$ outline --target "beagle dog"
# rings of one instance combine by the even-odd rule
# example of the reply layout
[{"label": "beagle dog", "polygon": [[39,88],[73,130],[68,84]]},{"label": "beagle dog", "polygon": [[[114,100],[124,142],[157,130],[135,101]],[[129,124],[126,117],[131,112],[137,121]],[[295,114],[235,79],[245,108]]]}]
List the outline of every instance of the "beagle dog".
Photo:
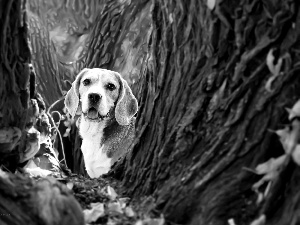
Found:
[{"label": "beagle dog", "polygon": [[65,106],[72,117],[79,116],[78,121],[79,134],[82,138],[81,150],[83,154],[86,170],[88,174],[91,178],[96,178],[108,172],[112,164],[125,154],[133,140],[135,133],[135,115],[138,110],[138,104],[136,99],[126,81],[122,78],[120,74],[116,72],[104,69],[97,68],[89,69],[85,68],[77,76],[66,96],[65,101]]}]

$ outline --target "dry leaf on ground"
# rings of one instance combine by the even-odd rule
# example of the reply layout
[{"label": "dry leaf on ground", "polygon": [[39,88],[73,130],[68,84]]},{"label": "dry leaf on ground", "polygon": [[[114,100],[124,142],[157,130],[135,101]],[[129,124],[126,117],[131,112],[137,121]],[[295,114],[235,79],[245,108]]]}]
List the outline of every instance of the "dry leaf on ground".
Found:
[{"label": "dry leaf on ground", "polygon": [[108,196],[111,200],[115,200],[118,195],[117,194],[113,188],[109,186],[107,186],[107,192]]},{"label": "dry leaf on ground", "polygon": [[299,100],[294,104],[292,109],[287,108],[287,110],[289,114],[289,120],[291,120],[296,117],[300,117],[300,100]]},{"label": "dry leaf on ground", "polygon": [[163,216],[160,218],[147,218],[143,220],[139,220],[134,224],[137,225],[163,225],[165,224],[165,220]]},{"label": "dry leaf on ground", "polygon": [[255,170],[256,170],[257,174],[261,174],[259,175],[270,173],[274,171],[279,170],[285,160],[287,156],[285,155],[283,155],[277,158],[272,158],[267,161],[263,163],[258,165]]},{"label": "dry leaf on ground", "polygon": [[134,217],[135,215],[135,214],[131,207],[126,207],[124,211],[125,211],[126,216],[130,217]]},{"label": "dry leaf on ground", "polygon": [[91,205],[92,209],[87,209],[83,210],[85,221],[87,223],[95,222],[97,219],[105,215],[104,206],[104,204],[102,203],[91,203]]},{"label": "dry leaf on ground", "polygon": [[116,213],[123,214],[123,212],[119,202],[110,202],[109,204],[108,202],[107,209],[108,207],[108,212],[112,213]]}]

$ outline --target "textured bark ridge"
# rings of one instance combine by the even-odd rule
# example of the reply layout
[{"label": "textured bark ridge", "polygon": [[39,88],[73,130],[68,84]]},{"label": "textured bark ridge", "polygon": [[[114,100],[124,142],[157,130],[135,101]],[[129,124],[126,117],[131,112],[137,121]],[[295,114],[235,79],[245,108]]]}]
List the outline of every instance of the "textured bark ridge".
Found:
[{"label": "textured bark ridge", "polygon": [[84,224],[82,210],[79,204],[71,194],[68,188],[60,184],[54,179],[42,179],[36,182],[28,177],[11,173],[5,173],[3,170],[15,172],[18,163],[26,161],[32,152],[31,150],[36,148],[40,134],[33,126],[34,120],[36,124],[38,110],[46,110],[42,100],[36,91],[36,76],[31,64],[31,55],[28,40],[28,30],[27,17],[25,7],[25,1],[17,0],[0,0],[0,100],[0,224]]},{"label": "textured bark ridge", "polygon": [[19,152],[22,147],[22,132],[25,127],[25,122],[27,118],[29,105],[30,87],[34,87],[34,83],[30,83],[30,70],[29,65],[31,56],[27,41],[27,37],[26,14],[22,11],[24,8],[20,1],[1,1],[0,4],[1,9],[0,14],[1,23],[0,26],[1,33],[0,38],[0,81],[0,134],[1,138],[0,145],[1,162],[12,160],[15,165],[18,161]]},{"label": "textured bark ridge", "polygon": [[66,225],[73,224],[75,225],[84,224],[84,220],[81,207],[69,190],[66,186],[59,183],[53,178],[43,179],[36,182],[23,176],[17,175],[8,175],[0,171],[0,220],[1,224],[13,225],[14,224],[43,224],[47,225],[54,224],[62,224]]},{"label": "textured bark ridge", "polygon": [[[298,219],[291,214],[297,211],[298,194],[296,181],[300,168],[289,165],[278,183],[272,185],[270,197],[264,202],[257,206],[255,193],[250,188],[260,177],[243,168],[254,168],[260,163],[277,156],[284,152],[275,134],[268,129],[277,129],[287,122],[287,114],[284,107],[291,107],[299,97],[300,84],[299,74],[299,9],[296,1],[261,2],[257,1],[227,1],[217,2],[213,10],[208,8],[205,1],[155,1],[151,2],[152,33],[149,42],[149,50],[147,66],[140,74],[140,85],[136,94],[140,101],[140,107],[137,120],[137,133],[136,144],[129,155],[116,168],[116,176],[120,178],[130,194],[155,196],[157,209],[165,213],[167,218],[178,223],[203,224],[227,224],[228,219],[233,218],[236,224],[248,224],[261,213],[266,215],[268,224],[296,224]],[[266,64],[266,59],[272,48],[275,66],[280,58],[283,62],[280,69],[281,73],[275,79]]]},{"label": "textured bark ridge", "polygon": [[103,6],[102,12],[98,16],[92,30],[90,43],[89,44],[84,66],[89,68],[96,67],[107,68],[119,72],[129,84],[133,84],[137,82],[146,60],[147,52],[147,42],[150,36],[152,30],[151,25],[150,9],[151,5],[149,1],[142,0],[144,1],[125,1],[121,2],[111,1],[107,1]]},{"label": "textured bark ridge", "polygon": [[30,56],[30,51],[27,44],[27,28],[26,24],[25,13],[20,11],[25,7],[20,5],[20,3],[13,1],[1,1],[1,22],[0,27],[1,31],[0,44],[0,49],[1,53],[0,58],[1,65],[0,66],[0,76],[1,81],[0,88],[0,127],[9,126],[13,126],[21,128],[21,130],[24,125],[25,114],[28,107],[29,93],[29,80],[30,72],[29,68]]},{"label": "textured bark ridge", "polygon": [[71,82],[73,82],[78,71],[78,67],[83,64],[83,59],[86,53],[86,47],[90,34],[91,29],[99,12],[101,12],[102,1],[88,1],[82,0],[60,1],[51,1],[29,0],[26,5],[28,14],[29,28],[29,33],[32,51],[32,56],[37,75],[37,89],[42,95],[47,106],[50,105],[65,94],[69,90]]}]

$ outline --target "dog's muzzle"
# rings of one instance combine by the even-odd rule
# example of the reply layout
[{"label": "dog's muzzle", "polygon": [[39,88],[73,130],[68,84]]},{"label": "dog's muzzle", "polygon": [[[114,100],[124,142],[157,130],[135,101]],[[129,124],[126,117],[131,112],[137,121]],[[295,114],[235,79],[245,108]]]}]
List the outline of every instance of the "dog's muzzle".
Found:
[{"label": "dog's muzzle", "polygon": [[86,113],[83,113],[85,118],[90,120],[93,121],[100,121],[104,119],[109,116],[109,113],[108,113],[105,115],[101,115],[98,111],[97,109],[100,102],[102,98],[102,96],[96,93],[89,93],[88,95],[88,99],[90,107]]},{"label": "dog's muzzle", "polygon": [[109,112],[105,115],[101,115],[96,108],[92,107],[90,108],[89,108],[87,112],[83,114],[85,118],[90,120],[93,121],[100,121],[105,119],[106,118],[110,117],[110,112]]}]

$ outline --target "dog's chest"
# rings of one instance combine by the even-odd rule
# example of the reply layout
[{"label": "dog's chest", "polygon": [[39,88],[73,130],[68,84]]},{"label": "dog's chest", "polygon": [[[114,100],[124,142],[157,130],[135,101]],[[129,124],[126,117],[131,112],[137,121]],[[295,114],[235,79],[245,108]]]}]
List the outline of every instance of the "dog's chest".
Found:
[{"label": "dog's chest", "polygon": [[110,169],[112,159],[107,157],[107,146],[104,144],[102,144],[103,134],[103,130],[106,124],[90,123],[85,123],[84,118],[80,123],[80,133],[83,139],[81,148],[84,158],[85,165],[88,175],[92,178],[96,178],[103,174],[107,173]]},{"label": "dog's chest", "polygon": [[85,139],[82,143],[81,149],[84,157],[85,165],[88,175],[92,178],[96,178],[103,174],[107,173],[110,169],[111,163],[111,158],[108,158],[106,152],[105,145],[101,145],[100,141],[96,142],[96,140],[94,140],[88,139],[90,140]]}]

